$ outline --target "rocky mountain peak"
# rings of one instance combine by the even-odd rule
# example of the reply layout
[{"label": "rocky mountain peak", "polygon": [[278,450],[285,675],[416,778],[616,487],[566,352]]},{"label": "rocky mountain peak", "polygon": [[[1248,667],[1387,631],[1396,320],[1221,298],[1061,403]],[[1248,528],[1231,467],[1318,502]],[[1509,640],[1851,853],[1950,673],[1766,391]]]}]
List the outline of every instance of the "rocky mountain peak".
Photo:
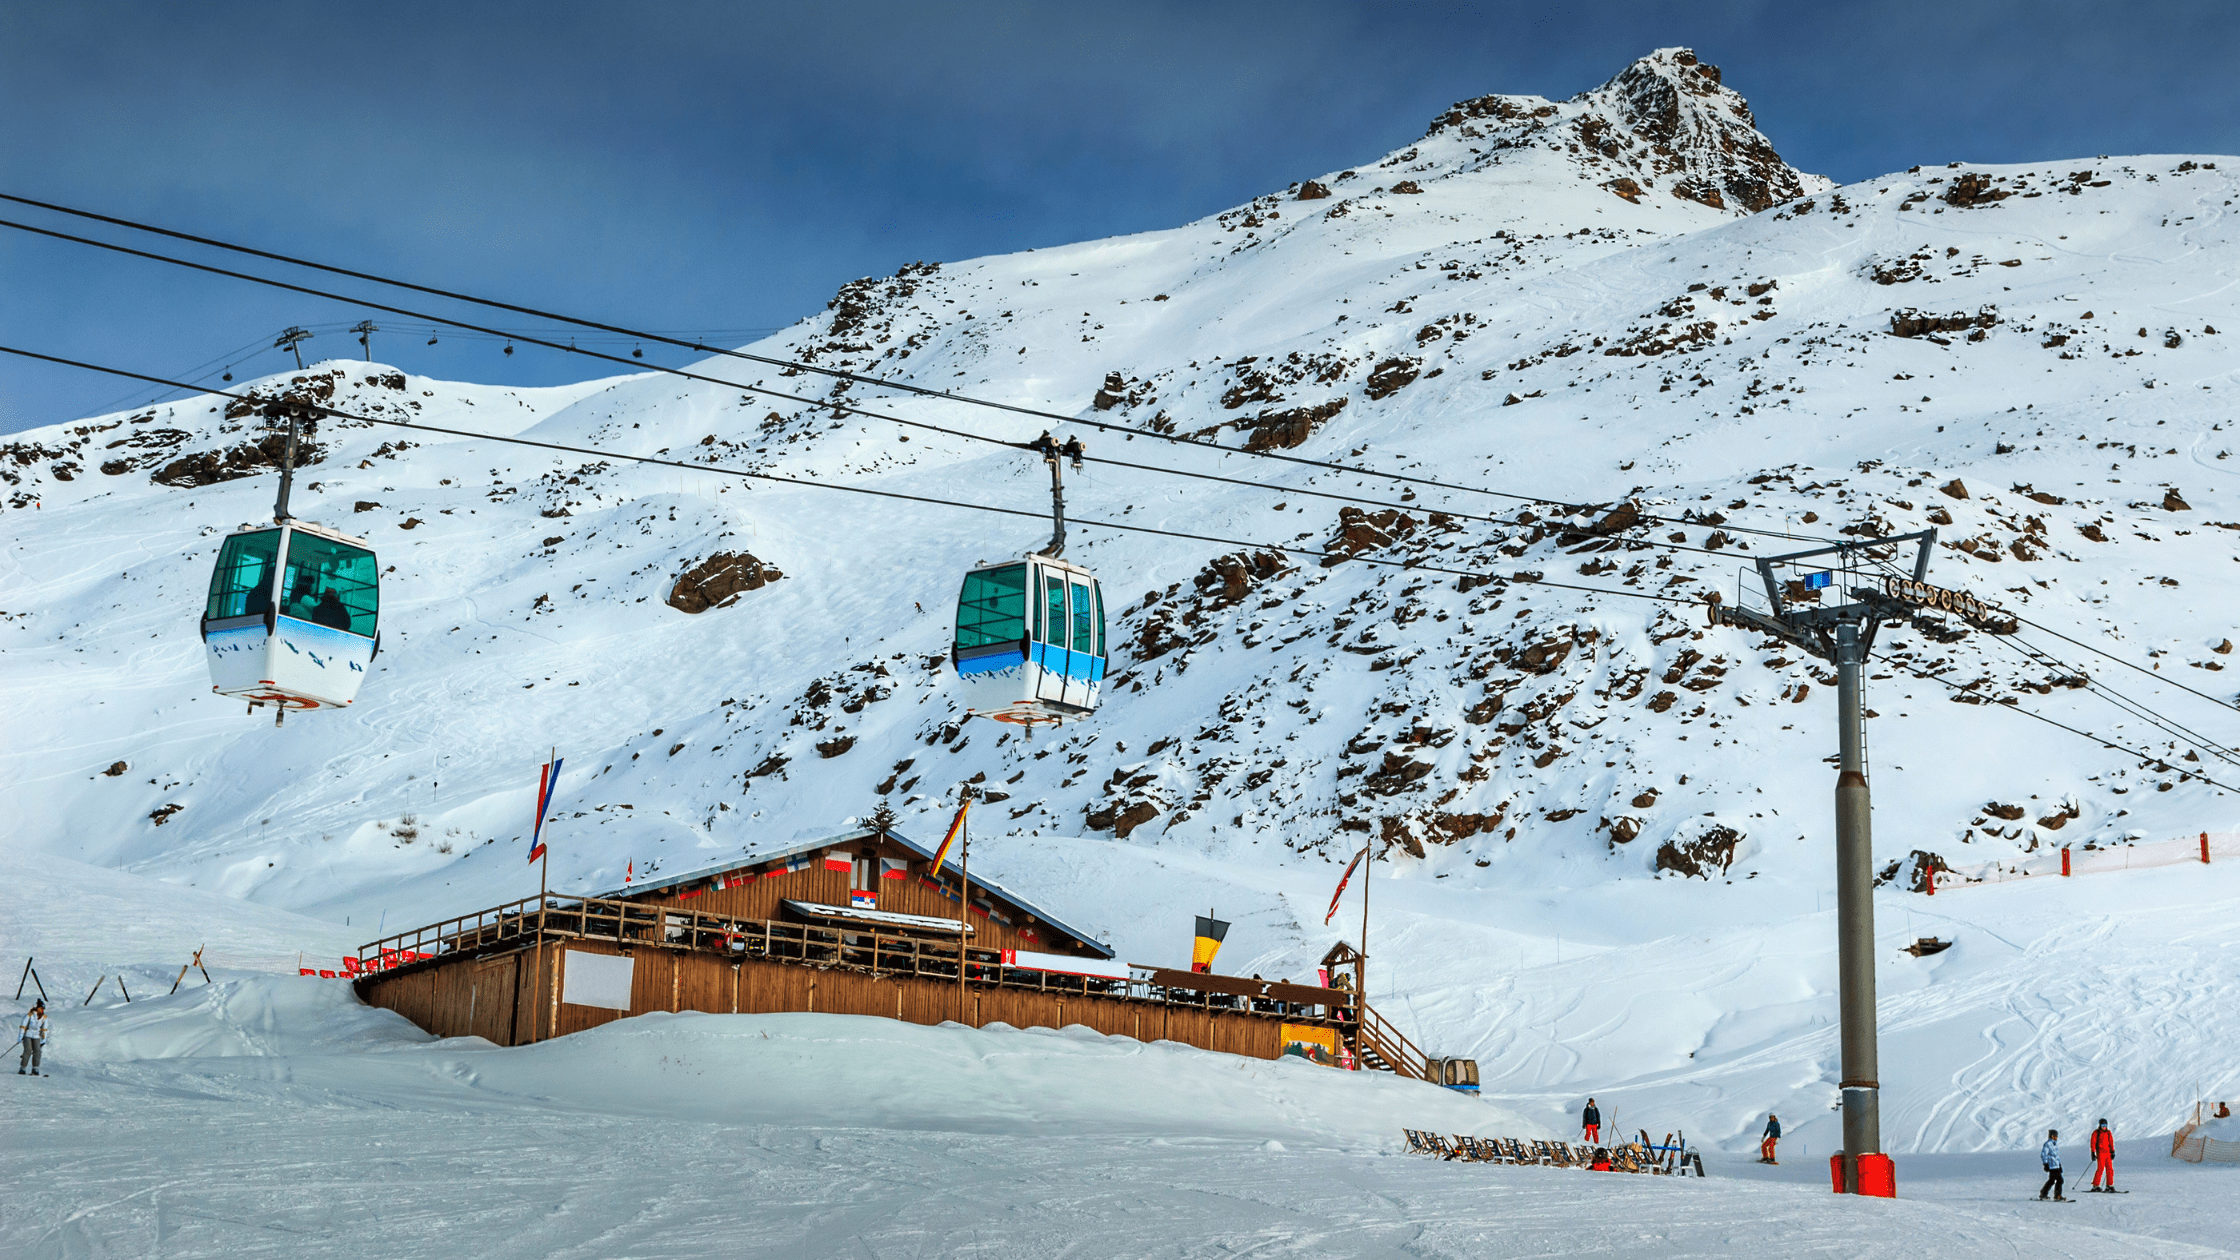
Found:
[{"label": "rocky mountain peak", "polygon": [[1633,202],[1654,191],[1736,214],[1754,213],[1785,200],[1830,187],[1829,181],[1791,168],[1758,129],[1746,99],[1722,83],[1721,71],[1684,48],[1665,48],[1640,58],[1602,85],[1557,104],[1532,96],[1493,95],[1459,102],[1432,122],[1426,141],[1449,134],[1463,140],[1492,140],[1496,149],[1553,148],[1569,154],[1613,194]]}]

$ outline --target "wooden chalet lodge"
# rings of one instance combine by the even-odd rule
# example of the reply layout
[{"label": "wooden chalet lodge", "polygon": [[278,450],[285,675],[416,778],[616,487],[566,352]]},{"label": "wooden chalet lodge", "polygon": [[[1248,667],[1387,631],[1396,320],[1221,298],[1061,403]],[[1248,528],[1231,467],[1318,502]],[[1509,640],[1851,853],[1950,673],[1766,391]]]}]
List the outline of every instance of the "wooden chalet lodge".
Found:
[{"label": "wooden chalet lodge", "polygon": [[1268,1059],[1288,1054],[1426,1079],[1431,1066],[1413,1045],[1357,998],[1362,959],[1343,942],[1325,959],[1325,976],[1352,972],[1335,987],[1282,983],[1118,962],[1110,949],[999,884],[975,878],[960,917],[960,872],[953,860],[936,873],[931,851],[898,832],[863,828],[589,896],[534,896],[381,939],[345,962],[364,1002],[397,1012],[437,1036],[476,1035],[506,1047],[547,1040],[647,1012],[763,1013],[818,1012],[891,1018],[921,1024],[1069,1026]]}]

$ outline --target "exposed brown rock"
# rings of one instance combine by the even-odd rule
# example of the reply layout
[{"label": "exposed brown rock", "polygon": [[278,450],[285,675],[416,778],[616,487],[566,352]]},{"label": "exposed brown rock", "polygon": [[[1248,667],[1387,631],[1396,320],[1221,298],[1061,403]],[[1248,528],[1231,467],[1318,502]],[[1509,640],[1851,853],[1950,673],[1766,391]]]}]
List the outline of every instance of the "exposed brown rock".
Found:
[{"label": "exposed brown rock", "polygon": [[1395,357],[1383,361],[1374,368],[1365,385],[1366,395],[1373,400],[1383,399],[1416,380],[1420,373],[1421,365],[1419,360]]},{"label": "exposed brown rock", "polygon": [[782,572],[764,564],[748,553],[717,552],[687,571],[678,578],[666,600],[669,605],[687,613],[697,613],[730,605],[743,593],[759,589],[785,576]]},{"label": "exposed brown rock", "polygon": [[1676,871],[1684,876],[1709,878],[1709,868],[1715,867],[1722,872],[1731,867],[1737,846],[1743,837],[1739,831],[1725,826],[1712,826],[1689,840],[1670,840],[1661,845],[1656,856],[1656,869]]},{"label": "exposed brown rock", "polygon": [[1958,478],[1954,478],[1939,488],[1940,492],[1955,500],[1965,500],[1969,498],[1969,493],[1963,482]]},{"label": "exposed brown rock", "polygon": [[1302,201],[1328,198],[1332,195],[1330,189],[1325,185],[1317,181],[1309,180],[1302,183],[1296,199]]},{"label": "exposed brown rock", "polygon": [[1262,411],[1246,434],[1246,450],[1263,451],[1294,448],[1302,444],[1323,424],[1343,410],[1348,401],[1344,396],[1317,405],[1278,411]]}]

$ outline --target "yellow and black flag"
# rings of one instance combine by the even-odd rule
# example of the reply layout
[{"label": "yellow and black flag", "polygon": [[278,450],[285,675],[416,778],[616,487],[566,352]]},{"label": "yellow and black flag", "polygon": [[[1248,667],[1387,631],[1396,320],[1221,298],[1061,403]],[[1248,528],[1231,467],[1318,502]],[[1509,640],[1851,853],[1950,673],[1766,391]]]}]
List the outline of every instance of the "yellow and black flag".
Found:
[{"label": "yellow and black flag", "polygon": [[1222,944],[1230,923],[1207,916],[1196,916],[1195,923],[1196,927],[1193,951],[1192,972],[1210,973],[1213,960]]}]

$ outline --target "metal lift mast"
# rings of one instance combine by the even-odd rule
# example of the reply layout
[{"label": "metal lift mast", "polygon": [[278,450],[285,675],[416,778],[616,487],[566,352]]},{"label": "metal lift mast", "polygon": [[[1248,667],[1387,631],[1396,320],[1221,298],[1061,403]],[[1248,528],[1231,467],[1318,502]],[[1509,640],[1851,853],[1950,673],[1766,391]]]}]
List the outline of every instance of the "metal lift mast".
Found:
[{"label": "metal lift mast", "polygon": [[[1715,593],[1711,598],[1711,623],[1761,631],[1837,667],[1840,751],[1835,800],[1843,1132],[1842,1171],[1845,1192],[1861,1193],[1859,1158],[1880,1154],[1871,807],[1864,752],[1860,678],[1881,622],[1923,607],[1953,613],[1984,630],[2011,634],[2015,623],[1992,605],[1924,582],[1937,532],[1933,530],[1828,546],[1755,561],[1769,611],[1724,605]],[[1888,564],[1909,543],[1915,546],[1910,578],[1864,574],[1866,564]],[[1783,579],[1776,571],[1825,556],[1834,568]],[[1821,591],[1831,589],[1843,603],[1821,604]]]}]

